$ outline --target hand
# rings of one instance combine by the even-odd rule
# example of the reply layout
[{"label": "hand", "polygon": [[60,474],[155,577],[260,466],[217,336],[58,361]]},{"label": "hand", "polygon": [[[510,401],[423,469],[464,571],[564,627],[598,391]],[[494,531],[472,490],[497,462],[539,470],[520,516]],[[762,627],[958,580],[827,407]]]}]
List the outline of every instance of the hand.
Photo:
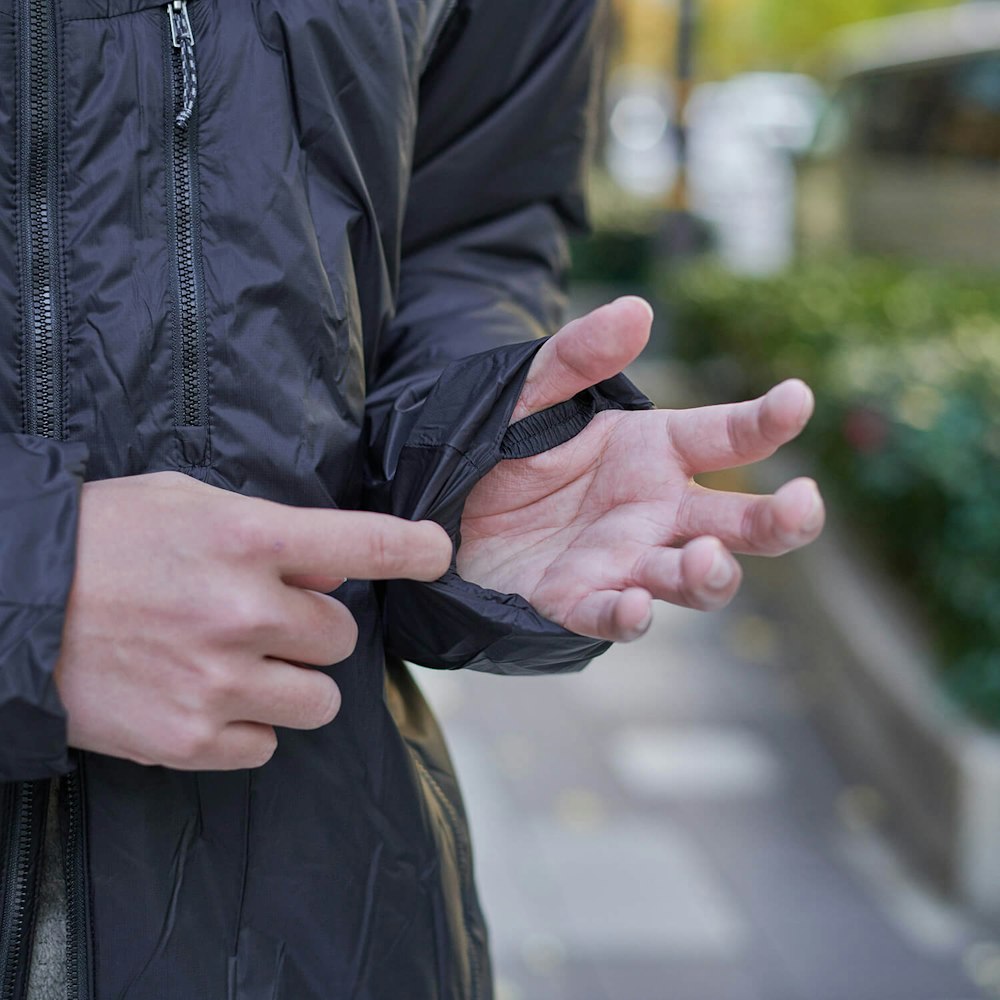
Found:
[{"label": "hand", "polygon": [[[654,599],[706,610],[725,606],[738,590],[742,572],[732,553],[779,555],[812,541],[822,529],[825,511],[815,482],[804,478],[788,483],[772,496],[759,497],[708,490],[693,482],[692,475],[758,462],[798,435],[812,414],[813,397],[805,383],[791,379],[752,402],[677,411],[602,411],[576,438],[538,457],[502,462],[476,485],[465,506],[456,566],[465,579],[496,591],[521,594],[544,616],[579,634],[615,641],[635,639],[648,628]],[[545,344],[534,358],[513,421],[554,405],[623,370],[647,343],[653,311],[643,300],[624,297],[565,327]]]},{"label": "hand", "polygon": [[328,724],[339,710],[340,692],[330,676],[304,665],[327,666],[350,656],[357,640],[357,625],[345,606],[327,594],[347,578],[435,580],[447,570],[453,547],[441,527],[369,513],[294,508],[228,493],[174,472],[85,484],[81,503],[76,567],[55,679],[67,712],[70,745],[147,764],[161,764],[175,768],[217,770],[259,766],[268,760],[276,747],[275,725],[306,730]]}]

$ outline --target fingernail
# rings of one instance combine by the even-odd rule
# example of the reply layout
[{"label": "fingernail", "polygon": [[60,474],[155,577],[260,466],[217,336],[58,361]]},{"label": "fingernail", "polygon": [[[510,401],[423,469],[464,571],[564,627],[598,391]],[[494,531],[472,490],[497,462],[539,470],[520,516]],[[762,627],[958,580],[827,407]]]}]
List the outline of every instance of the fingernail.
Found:
[{"label": "fingernail", "polygon": [[823,526],[825,515],[823,504],[819,496],[815,496],[808,514],[802,523],[803,532],[807,534],[812,534],[816,532]]},{"label": "fingernail", "polygon": [[629,634],[628,641],[632,641],[645,635],[651,626],[652,622],[652,610],[650,609],[640,624],[633,629]]},{"label": "fingernail", "polygon": [[723,591],[732,583],[734,572],[730,560],[724,552],[720,551],[715,554],[711,568],[706,578],[706,586],[713,591]]},{"label": "fingernail", "polygon": [[650,320],[654,319],[654,310],[648,301],[638,296],[623,296],[617,300],[620,301],[631,301],[641,305],[646,311]]}]

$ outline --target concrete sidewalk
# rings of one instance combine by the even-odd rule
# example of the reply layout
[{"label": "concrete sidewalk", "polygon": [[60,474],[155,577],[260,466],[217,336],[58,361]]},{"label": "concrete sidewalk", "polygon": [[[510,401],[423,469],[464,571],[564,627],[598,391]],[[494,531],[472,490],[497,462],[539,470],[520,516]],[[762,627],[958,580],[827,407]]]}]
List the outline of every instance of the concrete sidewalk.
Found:
[{"label": "concrete sidewalk", "polygon": [[651,633],[636,645],[617,648],[579,676],[521,679],[417,670],[417,676],[444,721],[471,811],[481,892],[492,930],[500,1000],[979,1000],[1000,996],[1000,948],[982,928],[914,883],[876,836],[879,801],[869,789],[844,786],[809,720],[810,675],[756,601],[751,589],[732,609],[712,617],[661,606]]}]

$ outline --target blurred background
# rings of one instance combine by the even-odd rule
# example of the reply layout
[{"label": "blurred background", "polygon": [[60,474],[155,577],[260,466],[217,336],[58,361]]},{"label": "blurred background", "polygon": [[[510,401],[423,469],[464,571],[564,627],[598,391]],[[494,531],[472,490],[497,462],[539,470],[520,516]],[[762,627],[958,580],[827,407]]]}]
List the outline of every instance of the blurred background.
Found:
[{"label": "blurred background", "polygon": [[710,616],[662,607],[647,638],[615,650],[577,677],[517,680],[419,671],[419,678],[441,715],[468,796],[479,880],[496,953],[499,1000],[969,1000],[1000,997],[1000,306],[1000,2],[874,0],[614,0],[612,48],[590,195],[596,232],[574,244],[573,307],[578,313],[624,292],[644,293],[657,307],[655,338],[633,377],[662,406],[748,398],[788,375],[806,378],[817,392],[817,417],[792,453],[757,469],[720,476],[708,485],[761,492],[796,474],[815,475],[830,503],[830,530],[808,551],[774,562],[746,560],[747,586],[731,610]]}]

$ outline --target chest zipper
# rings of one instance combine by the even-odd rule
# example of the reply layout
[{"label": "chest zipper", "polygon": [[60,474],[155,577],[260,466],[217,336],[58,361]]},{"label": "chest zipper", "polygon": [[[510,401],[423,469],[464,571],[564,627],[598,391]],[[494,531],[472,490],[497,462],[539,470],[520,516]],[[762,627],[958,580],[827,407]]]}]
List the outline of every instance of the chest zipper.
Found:
[{"label": "chest zipper", "polygon": [[172,264],[174,319],[175,423],[185,427],[205,427],[207,423],[207,364],[204,327],[204,284],[201,253],[200,212],[197,154],[198,77],[194,37],[188,13],[188,0],[171,0],[166,6],[168,29],[165,33],[166,92],[168,101],[165,142],[167,158],[168,210]]},{"label": "chest zipper", "polygon": [[[16,145],[22,382],[24,433],[55,439],[63,438],[63,379],[64,307],[62,292],[60,213],[61,209],[59,89],[57,79],[59,34],[54,0],[19,0],[15,3],[17,123]],[[3,789],[2,824],[0,828],[3,892],[0,914],[0,1000],[20,1000],[26,988],[49,788],[47,781],[14,783]]]}]

